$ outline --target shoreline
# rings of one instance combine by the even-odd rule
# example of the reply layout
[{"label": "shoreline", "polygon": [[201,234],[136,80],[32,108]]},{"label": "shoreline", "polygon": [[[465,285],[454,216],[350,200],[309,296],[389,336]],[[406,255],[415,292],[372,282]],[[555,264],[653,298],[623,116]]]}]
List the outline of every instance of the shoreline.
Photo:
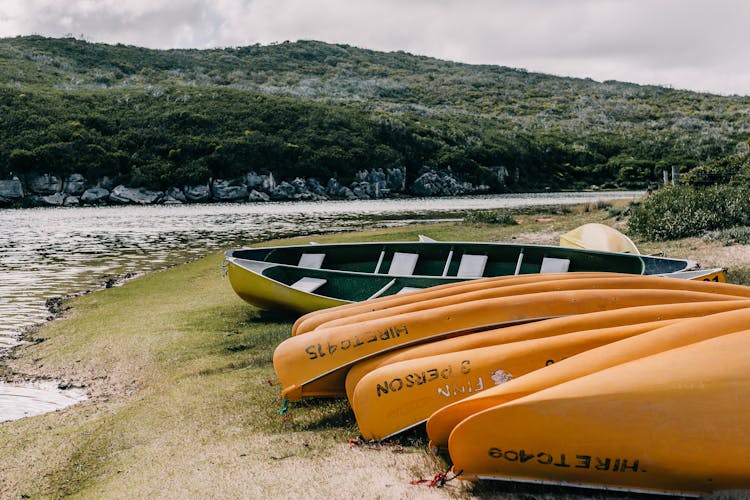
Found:
[{"label": "shoreline", "polygon": [[124,285],[129,281],[143,276],[200,260],[203,256],[194,256],[184,262],[170,264],[154,270],[145,272],[128,272],[109,277],[97,288],[46,299],[45,304],[50,315],[44,320],[26,327],[16,336],[7,337],[12,342],[5,345],[0,344],[0,398],[14,398],[18,401],[29,400],[34,402],[26,405],[27,411],[20,414],[16,408],[11,408],[6,415],[0,414],[0,424],[31,416],[35,416],[63,409],[69,406],[77,404],[88,399],[85,384],[77,385],[71,384],[64,380],[33,374],[19,374],[7,369],[8,362],[13,359],[17,350],[34,343],[43,342],[43,338],[35,337],[46,325],[62,318],[70,308],[67,304],[74,299]]},{"label": "shoreline", "polygon": [[[17,348],[6,367],[15,374],[34,373],[85,387],[90,399],[58,411],[0,424],[0,452],[8,465],[0,475],[0,490],[6,496],[55,497],[77,494],[84,497],[157,496],[293,497],[334,498],[349,497],[464,498],[499,495],[522,499],[531,494],[553,495],[579,499],[591,493],[568,488],[454,481],[442,489],[410,485],[409,481],[432,477],[447,465],[428,451],[424,436],[417,431],[395,441],[396,446],[371,449],[347,444],[359,434],[347,401],[313,400],[293,404],[287,417],[279,415],[279,390],[271,364],[272,349],[288,335],[293,318],[259,311],[238,299],[220,272],[220,251],[191,262],[136,277],[119,286],[67,299],[62,317],[45,323],[28,337],[33,342]],[[311,238],[321,242],[415,238],[421,232],[440,239],[527,240],[546,242],[582,223],[609,220],[605,210],[555,215],[550,223],[535,223],[532,216],[519,226],[449,223],[310,236],[272,242],[276,244],[302,243]],[[700,249],[695,239],[669,243],[677,249],[697,248],[698,254],[722,258],[729,253],[718,244]],[[622,497],[601,490],[600,498]],[[650,251],[656,245],[646,243],[643,250]]]}]

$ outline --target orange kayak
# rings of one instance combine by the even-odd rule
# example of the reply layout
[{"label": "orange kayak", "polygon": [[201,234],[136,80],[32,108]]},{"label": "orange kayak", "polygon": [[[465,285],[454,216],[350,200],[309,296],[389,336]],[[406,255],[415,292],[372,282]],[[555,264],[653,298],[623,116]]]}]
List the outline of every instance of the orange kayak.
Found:
[{"label": "orange kayak", "polygon": [[[540,338],[587,330],[621,326],[665,320],[702,316],[749,306],[747,300],[733,300],[696,303],[663,304],[620,309],[567,316],[469,334],[390,351],[359,362],[350,368],[346,377],[346,395],[352,401],[354,388],[361,378],[371,371],[388,364],[448,353]],[[336,381],[325,377],[316,381],[316,390],[320,391],[323,385],[327,384],[326,394],[330,396],[343,396],[340,376]]]},{"label": "orange kayak", "polygon": [[442,447],[447,445],[450,434],[460,422],[474,414],[490,408],[608,368],[673,349],[743,330],[750,324],[750,307],[714,314],[703,317],[686,319],[674,324],[586,351],[523,376],[446,406],[433,413],[427,421],[427,432],[433,447]]},{"label": "orange kayak", "polygon": [[[453,304],[465,303],[470,301],[557,290],[629,288],[652,288],[715,293],[744,297],[750,297],[750,287],[705,281],[698,281],[675,279],[653,276],[627,275],[580,277],[576,278],[575,273],[562,275],[520,283],[510,280],[489,282],[483,287],[476,287],[477,282],[472,283],[473,287],[466,286],[454,289],[456,293],[441,297],[420,299],[416,296],[407,301],[408,294],[404,295],[399,303],[380,310],[356,313],[350,308],[339,310],[339,317],[333,317],[319,326],[330,327],[352,324],[379,318]],[[329,315],[333,315],[337,308],[329,310]]]},{"label": "orange kayak", "polygon": [[498,385],[583,351],[654,329],[681,320],[664,320],[653,322],[583,331],[475,349],[453,352],[389,364],[368,373],[357,383],[350,400],[362,437],[367,440],[382,440],[424,422],[432,413],[442,407],[488,388]]},{"label": "orange kayak", "polygon": [[359,361],[387,351],[448,336],[460,332],[492,328],[547,318],[645,305],[713,301],[728,301],[736,297],[718,294],[676,290],[646,289],[611,289],[604,293],[600,290],[553,291],[473,301],[376,319],[355,324],[321,329],[284,340],[275,350],[273,360],[275,370],[283,388],[282,395],[293,401],[307,395],[304,390],[305,385],[328,374],[344,369]]},{"label": "orange kayak", "polygon": [[[678,494],[699,494],[723,490],[750,489],[750,426],[747,404],[750,399],[750,330],[740,330],[611,367],[471,415],[459,423],[450,435],[449,450],[454,469],[462,471],[463,477],[472,477]],[[737,315],[714,319],[713,324],[733,322]],[[679,328],[685,321],[666,328]]]},{"label": "orange kayak", "polygon": [[611,273],[580,272],[576,273],[530,274],[494,277],[446,284],[415,291],[404,294],[392,295],[315,311],[306,314],[298,318],[292,326],[292,335],[296,335],[313,330],[328,322],[341,318],[397,307],[401,305],[454,296],[464,293],[495,287],[513,286],[530,283],[587,278],[606,278],[632,276],[627,274]]}]

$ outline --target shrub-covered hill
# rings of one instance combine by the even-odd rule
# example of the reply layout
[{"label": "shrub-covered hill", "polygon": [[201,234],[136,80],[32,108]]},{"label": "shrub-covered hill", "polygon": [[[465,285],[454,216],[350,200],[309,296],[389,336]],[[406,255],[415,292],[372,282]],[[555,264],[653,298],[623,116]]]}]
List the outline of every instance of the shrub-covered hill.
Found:
[{"label": "shrub-covered hill", "polygon": [[[252,170],[288,178],[295,176],[352,179],[359,169],[405,167],[408,184],[424,166],[447,169],[497,190],[584,187],[594,183],[638,187],[661,179],[661,170],[679,164],[684,170],[733,152],[736,144],[750,137],[750,97],[712,95],[650,86],[559,77],[496,66],[459,64],[400,52],[385,53],[312,41],[208,50],[153,50],[129,46],[96,44],[70,38],[54,39],[34,36],[0,39],[0,178],[34,172],[61,175],[76,172],[95,179],[106,175],[126,184],[160,188],[204,181],[212,177],[230,178]],[[499,181],[497,171],[510,173]]]}]

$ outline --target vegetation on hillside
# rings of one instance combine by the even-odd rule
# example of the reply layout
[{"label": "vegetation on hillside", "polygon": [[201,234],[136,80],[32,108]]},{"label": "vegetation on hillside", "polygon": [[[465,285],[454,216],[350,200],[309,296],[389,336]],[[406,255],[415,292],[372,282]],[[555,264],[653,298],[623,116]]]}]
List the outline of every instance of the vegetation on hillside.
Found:
[{"label": "vegetation on hillside", "polygon": [[470,181],[487,184],[496,191],[586,187],[590,184],[639,188],[660,180],[662,170],[678,164],[685,171],[734,153],[736,144],[750,137],[750,97],[710,95],[659,87],[558,77],[503,67],[461,64],[397,52],[385,53],[312,41],[208,50],[152,50],[129,46],[96,44],[70,38],[54,39],[34,36],[0,39],[0,178],[31,172],[80,173],[91,179],[106,175],[118,182],[149,187],[201,183],[212,177],[230,178],[251,170],[283,177],[338,177],[346,183],[361,169],[405,167],[409,183],[424,166],[452,170]]},{"label": "vegetation on hillside", "polygon": [[740,153],[719,158],[696,168],[683,177],[684,184],[679,186],[670,186],[657,192],[643,203],[634,207],[627,226],[631,233],[652,240],[666,240],[706,234],[712,231],[729,230],[728,234],[741,235],[730,239],[736,240],[744,238],[745,231],[741,228],[750,224],[750,154],[747,147],[742,147]]}]

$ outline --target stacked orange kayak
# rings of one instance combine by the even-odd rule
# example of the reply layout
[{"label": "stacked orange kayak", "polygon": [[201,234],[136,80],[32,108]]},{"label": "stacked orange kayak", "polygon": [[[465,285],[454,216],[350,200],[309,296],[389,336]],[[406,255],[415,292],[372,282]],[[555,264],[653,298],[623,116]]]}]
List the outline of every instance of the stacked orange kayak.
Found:
[{"label": "stacked orange kayak", "polygon": [[[726,488],[750,488],[750,461],[741,454],[750,448],[750,426],[743,417],[750,379],[750,288],[736,285],[601,273],[532,275],[477,280],[310,313],[297,321],[293,337],[283,342],[274,353],[274,365],[286,398],[293,400],[308,396],[348,396],[364,439],[380,440],[425,422],[432,446],[449,450],[456,471],[469,478],[486,478],[691,494]],[[707,442],[717,453],[703,454]],[[733,463],[721,465],[730,456]]]}]

